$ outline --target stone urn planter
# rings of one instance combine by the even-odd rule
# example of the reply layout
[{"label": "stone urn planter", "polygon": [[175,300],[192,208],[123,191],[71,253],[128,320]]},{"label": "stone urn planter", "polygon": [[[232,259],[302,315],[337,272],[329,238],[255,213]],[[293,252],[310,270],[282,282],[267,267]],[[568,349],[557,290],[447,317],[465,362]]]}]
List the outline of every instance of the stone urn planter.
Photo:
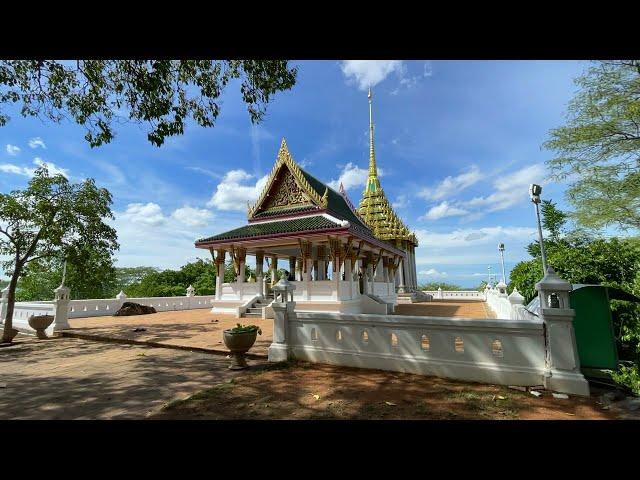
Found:
[{"label": "stone urn planter", "polygon": [[52,324],[54,320],[54,316],[50,315],[31,315],[28,320],[30,327],[36,330],[36,334],[38,339],[47,339],[50,338],[46,335],[45,330]]},{"label": "stone urn planter", "polygon": [[237,370],[248,368],[245,357],[246,352],[254,345],[258,334],[262,334],[260,327],[253,325],[245,325],[237,324],[237,326],[231,329],[227,329],[223,331],[223,339],[226,346],[230,351],[232,355],[232,363],[228,369]]}]

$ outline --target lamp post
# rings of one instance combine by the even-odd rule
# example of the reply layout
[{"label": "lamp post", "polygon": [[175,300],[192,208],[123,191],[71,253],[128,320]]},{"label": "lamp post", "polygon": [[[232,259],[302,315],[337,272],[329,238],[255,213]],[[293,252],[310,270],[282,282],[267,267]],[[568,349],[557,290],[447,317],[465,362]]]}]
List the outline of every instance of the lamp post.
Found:
[{"label": "lamp post", "polygon": [[502,276],[502,282],[506,284],[506,279],[504,263],[504,249],[505,251],[504,243],[500,243],[498,246],[498,249],[500,253],[501,258]]},{"label": "lamp post", "polygon": [[491,281],[492,283],[491,272],[491,267],[490,265],[486,268],[488,268],[488,284],[490,287],[492,286]]},{"label": "lamp post", "polygon": [[542,261],[543,269],[543,277],[547,272],[547,264],[546,255],[543,242],[543,237],[540,216],[539,210],[540,196],[542,189],[542,187],[536,184],[531,184],[529,190],[530,197],[532,202],[534,203],[537,221],[538,230]]}]

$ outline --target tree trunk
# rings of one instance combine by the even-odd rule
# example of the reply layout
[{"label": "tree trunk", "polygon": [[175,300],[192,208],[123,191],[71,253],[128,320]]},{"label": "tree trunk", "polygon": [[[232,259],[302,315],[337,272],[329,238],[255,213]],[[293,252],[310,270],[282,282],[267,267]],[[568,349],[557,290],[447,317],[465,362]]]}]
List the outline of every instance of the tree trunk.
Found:
[{"label": "tree trunk", "polygon": [[12,334],[13,326],[13,316],[15,304],[15,294],[17,286],[17,282],[22,269],[22,268],[17,265],[9,284],[8,300],[6,314],[4,321],[3,335],[2,342],[7,343],[11,342],[14,335]]}]

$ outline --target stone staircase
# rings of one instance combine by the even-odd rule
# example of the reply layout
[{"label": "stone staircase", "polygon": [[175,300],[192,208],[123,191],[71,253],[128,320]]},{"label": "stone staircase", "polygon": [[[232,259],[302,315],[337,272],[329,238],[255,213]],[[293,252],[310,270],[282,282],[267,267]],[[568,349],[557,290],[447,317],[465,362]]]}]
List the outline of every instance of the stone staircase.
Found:
[{"label": "stone staircase", "polygon": [[260,298],[253,303],[251,307],[247,308],[246,312],[240,317],[244,318],[262,318],[262,308],[268,306],[274,299],[274,294],[270,290],[264,298]]}]

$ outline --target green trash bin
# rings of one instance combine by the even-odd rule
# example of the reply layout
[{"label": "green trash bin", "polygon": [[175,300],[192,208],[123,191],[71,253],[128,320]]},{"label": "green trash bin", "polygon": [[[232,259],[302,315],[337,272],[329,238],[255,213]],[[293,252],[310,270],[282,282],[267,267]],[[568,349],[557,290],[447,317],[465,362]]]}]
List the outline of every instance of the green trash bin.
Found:
[{"label": "green trash bin", "polygon": [[590,285],[574,284],[569,296],[570,300],[570,307],[575,310],[574,327],[578,352],[582,368],[595,369],[617,369],[618,363],[618,357],[610,307],[610,299],[640,302],[640,298],[616,288],[599,285]]}]

